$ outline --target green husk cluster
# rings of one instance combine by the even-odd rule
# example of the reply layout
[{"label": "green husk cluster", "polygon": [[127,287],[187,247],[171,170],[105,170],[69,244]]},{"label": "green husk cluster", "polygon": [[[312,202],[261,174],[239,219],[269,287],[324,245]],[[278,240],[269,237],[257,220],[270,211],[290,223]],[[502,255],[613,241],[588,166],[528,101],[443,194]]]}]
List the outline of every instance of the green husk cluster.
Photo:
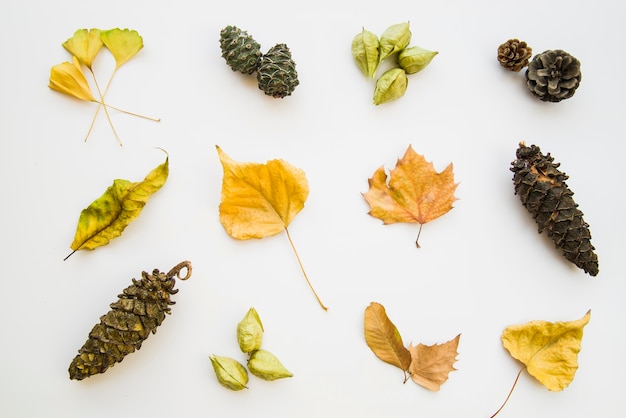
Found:
[{"label": "green husk cluster", "polygon": [[239,346],[242,352],[248,355],[247,368],[237,360],[227,357],[211,355],[210,359],[218,381],[223,386],[232,390],[241,390],[247,388],[248,378],[248,370],[254,375],[264,380],[271,381],[294,376],[291,372],[285,368],[275,355],[261,348],[264,330],[261,320],[255,308],[250,308],[244,317],[237,325],[237,338]]},{"label": "green husk cluster", "polygon": [[386,71],[377,79],[373,101],[377,105],[394,100],[401,97],[405,94],[408,84],[407,74],[414,74],[424,69],[439,52],[431,51],[417,46],[409,47],[412,35],[410,31],[408,22],[390,25],[380,37],[365,29],[354,37],[352,43],[352,54],[358,67],[367,78],[374,79],[380,64],[389,57],[395,56],[397,66]]},{"label": "green husk cluster", "polygon": [[256,73],[259,88],[267,95],[277,98],[283,98],[292,94],[299,82],[295,64],[290,51],[286,44],[278,43],[268,50],[264,55],[261,51],[261,46],[251,35],[235,26],[229,25],[222,29],[220,33],[220,45],[223,57],[232,70],[249,75]]}]

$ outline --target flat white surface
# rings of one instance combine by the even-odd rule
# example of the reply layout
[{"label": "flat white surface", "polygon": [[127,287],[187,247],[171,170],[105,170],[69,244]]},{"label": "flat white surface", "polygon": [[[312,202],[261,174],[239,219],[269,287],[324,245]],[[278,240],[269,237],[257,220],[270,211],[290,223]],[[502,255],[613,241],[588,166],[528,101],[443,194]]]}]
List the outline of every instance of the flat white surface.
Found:
[{"label": "flat white surface", "polygon": [[[622,381],[626,375],[624,321],[624,206],[623,164],[624,146],[624,8],[621,2],[605,0],[592,2],[410,1],[284,2],[105,1],[7,1],[0,16],[0,124],[2,302],[0,358],[0,415],[8,417],[167,417],[302,417],[351,416],[488,417],[503,403],[520,366],[500,345],[504,327],[533,320],[564,321],[578,319],[591,309],[574,382],[562,392],[552,393],[525,373],[500,417],[559,417],[626,416]],[[310,279],[330,310],[322,312],[306,285],[285,235],[243,242],[228,237],[217,218],[222,176],[215,144],[237,161],[263,162],[280,157],[305,171],[310,185],[310,198],[289,228]],[[179,286],[173,313],[141,349],[105,373],[81,382],[70,381],[66,369],[97,319],[142,270],[167,270],[185,258],[193,262],[193,276]],[[564,260],[514,196],[510,168],[519,140],[551,152],[570,176],[568,183],[590,226],[600,262],[600,274],[594,279]],[[82,142],[95,107],[48,89],[49,68],[70,58],[61,45],[77,28],[134,28],[143,36],[145,48],[117,72],[108,96],[108,103],[163,119],[154,123],[112,112],[112,118],[125,146],[119,148],[102,113],[87,144]],[[440,170],[452,161],[460,198],[451,212],[423,227],[419,251],[414,247],[417,225],[387,225],[367,214],[367,180],[381,164],[390,169],[410,144]],[[377,107],[371,104],[374,83],[361,76],[350,55],[351,38],[364,27],[380,35],[388,25],[410,20],[414,44],[440,53],[425,71],[411,76],[405,97]],[[401,371],[376,359],[363,339],[363,311],[372,300],[382,303],[406,342],[443,343],[461,333],[457,369],[436,394],[403,379]],[[80,251],[66,261],[79,213],[117,178],[139,181],[164,158],[156,146],[168,150],[171,177],[119,239],[92,252]],[[539,102],[526,91],[523,73],[508,73],[496,62],[496,46],[514,36],[527,41],[535,52],[563,48],[582,62],[583,82],[573,98],[556,104]],[[266,50],[276,43],[286,43],[292,51],[301,83],[291,97],[279,100],[263,95],[253,78],[232,72],[219,55],[219,30],[230,23],[248,31]],[[235,326],[252,305],[258,310],[266,329],[263,347],[277,355],[295,377],[269,383],[251,376],[248,390],[234,393],[218,385],[207,357],[212,353],[246,361],[236,344]],[[96,61],[96,75],[105,82],[113,66],[105,50]]]}]

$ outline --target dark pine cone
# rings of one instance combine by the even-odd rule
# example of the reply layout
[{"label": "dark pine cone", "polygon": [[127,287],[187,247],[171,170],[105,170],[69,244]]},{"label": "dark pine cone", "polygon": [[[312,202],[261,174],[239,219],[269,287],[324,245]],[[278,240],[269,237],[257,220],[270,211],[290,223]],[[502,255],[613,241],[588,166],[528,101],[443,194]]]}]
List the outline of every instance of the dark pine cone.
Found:
[{"label": "dark pine cone", "polygon": [[534,145],[527,147],[521,142],[516,153],[517,159],[512,162],[511,170],[514,174],[513,180],[515,187],[515,194],[519,195],[523,205],[534,217],[538,225],[539,234],[545,229],[548,235],[562,251],[564,256],[570,261],[590,275],[595,277],[598,273],[598,258],[590,241],[591,237],[589,226],[583,219],[583,214],[573,199],[573,193],[564,181],[569,177],[558,170],[559,165],[549,153],[545,156],[541,153],[540,148]]},{"label": "dark pine cone", "polygon": [[499,46],[497,58],[502,66],[512,71],[519,72],[523,68],[527,66],[532,55],[532,48],[527,45],[526,42],[520,41],[517,39],[510,39]]},{"label": "dark pine cone", "polygon": [[533,95],[539,97],[542,101],[557,102],[572,97],[579,85],[581,80],[580,61],[568,53],[562,50],[549,50],[535,56],[530,63],[526,72],[527,86]]},{"label": "dark pine cone", "polygon": [[222,52],[222,56],[233,71],[238,71],[244,74],[251,74],[256,71],[260,63],[262,54],[260,50],[260,44],[245,32],[235,26],[227,26],[220,31],[220,47]]},{"label": "dark pine cone", "polygon": [[[170,299],[170,295],[177,293],[179,289],[174,289],[176,277],[184,281],[191,276],[191,264],[188,260],[180,263],[165,274],[156,269],[150,274],[142,271],[142,279],[138,280],[133,279],[133,284],[127,288],[118,296],[118,300],[110,305],[111,310],[100,318],[100,323],[95,325],[92,329],[87,340],[69,366],[70,379],[80,380],[98,373],[103,373],[117,362],[121,362],[126,355],[140,349],[142,343],[152,333],[156,333],[157,328],[171,311],[169,306],[175,304]],[[186,275],[181,278],[180,273],[182,269],[187,269]]]},{"label": "dark pine cone", "polygon": [[292,56],[290,51],[286,44],[275,44],[263,57],[257,71],[257,79],[259,88],[267,95],[277,98],[283,98],[290,95],[299,84],[298,76]]}]

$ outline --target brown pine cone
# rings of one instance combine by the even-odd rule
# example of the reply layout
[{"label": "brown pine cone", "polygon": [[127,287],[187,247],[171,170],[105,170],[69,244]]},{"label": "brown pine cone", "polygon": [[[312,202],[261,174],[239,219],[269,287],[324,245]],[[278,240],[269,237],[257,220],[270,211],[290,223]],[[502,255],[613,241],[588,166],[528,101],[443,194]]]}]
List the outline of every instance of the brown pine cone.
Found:
[{"label": "brown pine cone", "polygon": [[512,71],[517,72],[521,71],[521,69],[527,66],[532,55],[532,48],[527,45],[526,43],[515,38],[516,39],[510,39],[498,47],[498,54],[497,58],[502,66]]},{"label": "brown pine cone", "polygon": [[549,50],[536,55],[529,64],[526,72],[527,86],[533,95],[539,97],[542,101],[557,102],[572,97],[579,85],[581,80],[580,61],[563,50]]},{"label": "brown pine cone", "polygon": [[[110,367],[123,360],[125,356],[141,348],[142,343],[148,338],[150,334],[156,333],[157,328],[171,311],[170,306],[176,303],[170,299],[170,295],[177,293],[179,289],[174,289],[175,279],[186,280],[191,274],[191,265],[190,261],[184,261],[171,269],[167,274],[154,269],[151,275],[142,271],[142,278],[138,280],[133,279],[133,283],[118,296],[118,300],[110,305],[111,310],[100,318],[100,323],[96,324],[90,332],[87,340],[69,366],[70,379],[81,380],[99,373],[103,373]],[[180,273],[183,268],[187,270],[186,275],[181,278]]]},{"label": "brown pine cone", "polygon": [[521,142],[516,153],[517,159],[512,162],[511,170],[514,174],[513,180],[515,188],[515,194],[519,195],[523,205],[533,216],[538,225],[539,234],[546,229],[548,235],[555,243],[556,247],[561,249],[565,258],[592,276],[596,276],[599,272],[598,265],[598,258],[590,241],[591,237],[589,226],[583,219],[583,214],[573,199],[573,193],[564,181],[569,177],[558,170],[559,165],[549,153],[545,156],[541,153],[540,148],[534,145],[528,147]]}]

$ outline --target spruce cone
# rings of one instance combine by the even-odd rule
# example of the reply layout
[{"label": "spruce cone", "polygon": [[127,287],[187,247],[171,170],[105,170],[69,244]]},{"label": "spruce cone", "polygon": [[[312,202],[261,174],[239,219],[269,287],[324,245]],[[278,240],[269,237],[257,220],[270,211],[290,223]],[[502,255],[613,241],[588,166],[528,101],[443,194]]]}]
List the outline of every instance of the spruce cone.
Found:
[{"label": "spruce cone", "polygon": [[598,272],[598,258],[590,241],[591,237],[589,226],[583,219],[583,214],[573,199],[573,193],[564,181],[569,177],[558,170],[559,165],[549,153],[545,156],[541,153],[540,148],[534,145],[527,147],[521,142],[516,153],[517,159],[512,162],[513,181],[515,186],[515,194],[519,195],[522,203],[535,219],[538,225],[538,233],[546,230],[548,235],[555,243],[556,247],[561,249],[565,258],[592,276],[596,276]]},{"label": "spruce cone", "polygon": [[563,50],[549,50],[536,55],[529,64],[526,72],[527,86],[533,95],[539,97],[542,101],[557,102],[572,97],[579,85],[581,80],[580,61]]},{"label": "spruce cone", "polygon": [[295,63],[292,59],[289,48],[284,44],[278,44],[273,47],[263,56],[257,72],[257,77],[259,88],[264,91],[266,95],[272,96],[275,98],[283,98],[290,95],[299,83],[297,72],[295,68]]},{"label": "spruce cone", "polygon": [[[118,300],[110,305],[111,310],[100,318],[100,323],[95,325],[92,329],[87,340],[69,366],[70,379],[81,380],[94,374],[103,373],[117,362],[121,362],[126,355],[140,349],[142,343],[152,333],[156,333],[157,328],[171,311],[169,306],[175,304],[170,299],[170,295],[177,293],[179,289],[174,289],[176,277],[184,281],[191,276],[191,264],[188,260],[178,264],[166,274],[154,269],[152,275],[142,271],[142,279],[138,280],[133,279],[133,284],[127,288],[118,296]],[[180,277],[180,271],[187,268],[186,276]]]},{"label": "spruce cone", "polygon": [[260,44],[253,39],[248,33],[234,26],[227,26],[220,31],[220,44],[222,56],[233,71],[238,71],[244,74],[251,74],[256,71],[260,62],[262,54],[260,50]]},{"label": "spruce cone", "polygon": [[517,72],[521,71],[521,69],[527,66],[532,55],[532,48],[530,47],[524,42],[514,38],[515,39],[510,39],[498,47],[498,53],[497,58],[502,66],[512,71]]}]

